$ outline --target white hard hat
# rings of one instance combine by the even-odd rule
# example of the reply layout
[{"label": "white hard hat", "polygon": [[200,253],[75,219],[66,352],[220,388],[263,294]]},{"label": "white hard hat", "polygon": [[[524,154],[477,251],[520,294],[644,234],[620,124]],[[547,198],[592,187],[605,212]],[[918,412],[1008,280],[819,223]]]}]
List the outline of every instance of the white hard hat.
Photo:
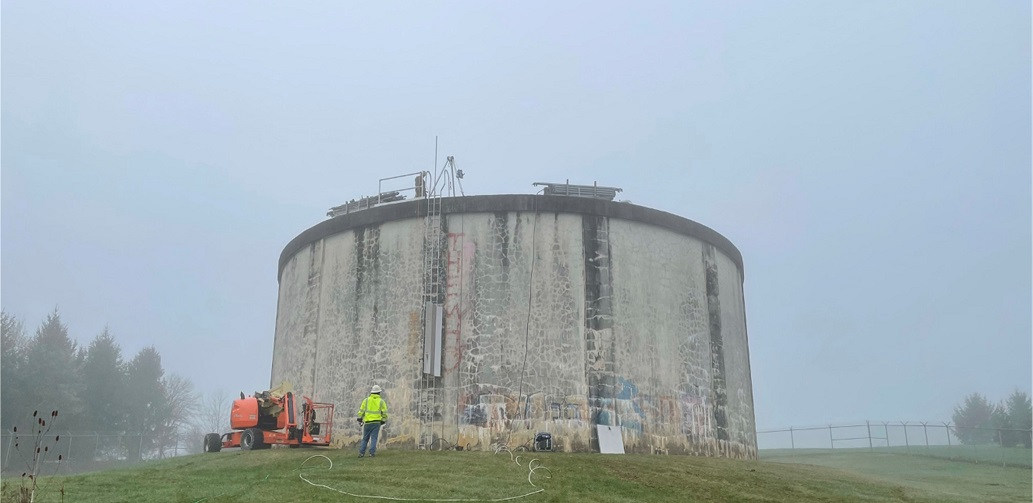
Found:
[{"label": "white hard hat", "polygon": [[378,385],[374,385],[371,390],[371,393],[380,393],[382,392],[382,388]]}]

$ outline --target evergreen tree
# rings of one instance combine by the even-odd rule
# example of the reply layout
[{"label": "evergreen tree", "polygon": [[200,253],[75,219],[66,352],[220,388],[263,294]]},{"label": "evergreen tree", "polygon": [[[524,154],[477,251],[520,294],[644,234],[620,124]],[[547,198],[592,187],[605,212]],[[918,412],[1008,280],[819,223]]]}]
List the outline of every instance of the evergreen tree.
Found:
[{"label": "evergreen tree", "polygon": [[25,368],[20,374],[25,378],[26,406],[30,410],[59,411],[63,418],[65,427],[71,429],[78,425],[78,421],[81,415],[80,387],[77,351],[77,344],[69,337],[67,327],[62,322],[56,308],[42,323],[28,344],[25,355]]},{"label": "evergreen tree", "polygon": [[970,445],[975,444],[988,444],[996,440],[991,421],[994,407],[984,396],[978,393],[973,393],[966,397],[963,404],[956,407],[953,415],[954,433],[962,443]]},{"label": "evergreen tree", "polygon": [[126,413],[126,392],[127,366],[123,360],[121,349],[106,327],[103,332],[92,341],[85,353],[82,368],[82,373],[84,412],[84,429],[100,432],[120,431],[125,429]]},{"label": "evergreen tree", "polygon": [[[112,447],[136,460],[152,454],[164,456],[178,441],[199,406],[192,382],[179,376],[165,377],[160,355],[153,346],[144,348],[128,363],[124,360],[121,348],[106,327],[86,348],[79,347],[69,333],[56,308],[41,324],[32,338],[26,338],[21,322],[4,311],[0,312],[2,339],[0,348],[0,425],[4,430],[30,423],[32,410],[59,410],[63,420],[62,429],[108,432],[123,431],[128,434],[125,447]],[[100,444],[80,443],[74,455],[95,457],[94,447]]]},{"label": "evergreen tree", "polygon": [[161,357],[152,345],[141,350],[130,362],[128,368],[128,383],[126,395],[127,401],[125,408],[127,413],[126,430],[130,435],[143,435],[140,439],[129,442],[130,459],[141,459],[145,453],[153,452],[158,445],[157,438],[161,423],[165,396],[162,384],[164,372],[161,365]]},{"label": "evergreen tree", "polygon": [[992,433],[992,441],[997,443],[1003,447],[1009,447],[1014,445],[1014,438],[1013,426],[1006,407],[1003,402],[994,406],[991,415],[990,425],[994,430]]},{"label": "evergreen tree", "polygon": [[24,367],[25,349],[27,344],[22,323],[13,316],[5,312],[0,312],[0,373],[0,427],[5,431],[10,431],[12,427],[20,423],[27,414],[24,395],[25,385],[25,380],[22,374]]},{"label": "evergreen tree", "polygon": [[1027,448],[1033,447],[1030,430],[1033,428],[1033,404],[1029,395],[1016,389],[1005,402],[1004,408],[1009,419],[1009,423],[1012,429],[1017,431],[1009,432],[1009,445],[1021,445]]}]

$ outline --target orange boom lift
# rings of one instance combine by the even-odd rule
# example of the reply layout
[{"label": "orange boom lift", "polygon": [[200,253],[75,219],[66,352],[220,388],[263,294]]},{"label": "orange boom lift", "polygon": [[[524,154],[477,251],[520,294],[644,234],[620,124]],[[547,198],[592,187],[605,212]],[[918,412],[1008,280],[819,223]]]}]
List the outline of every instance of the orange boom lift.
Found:
[{"label": "orange boom lift", "polygon": [[204,452],[217,452],[224,448],[239,447],[243,450],[264,449],[278,444],[292,447],[309,446],[328,446],[331,440],[332,424],[334,404],[314,402],[308,397],[302,397],[300,412],[296,407],[296,399],[291,391],[281,395],[275,395],[267,391],[246,397],[241,393],[241,399],[234,400],[231,411],[230,426],[235,431],[223,434],[211,433],[204,436]]}]

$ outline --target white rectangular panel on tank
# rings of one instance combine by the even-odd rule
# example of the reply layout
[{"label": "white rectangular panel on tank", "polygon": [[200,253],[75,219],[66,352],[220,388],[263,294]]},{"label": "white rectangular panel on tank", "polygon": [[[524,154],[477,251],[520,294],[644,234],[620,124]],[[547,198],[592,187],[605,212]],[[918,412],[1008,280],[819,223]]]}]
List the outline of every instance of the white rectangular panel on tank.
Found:
[{"label": "white rectangular panel on tank", "polygon": [[432,373],[433,354],[433,333],[434,315],[434,304],[430,302],[426,302],[424,312],[424,319],[425,327],[423,341],[423,373],[428,374]]},{"label": "white rectangular panel on tank", "polygon": [[442,363],[441,359],[442,351],[443,327],[443,305],[435,305],[434,317],[433,348],[433,373],[435,377],[441,377],[442,373]]},{"label": "white rectangular panel on tank", "polygon": [[432,374],[437,377],[441,377],[441,354],[442,340],[443,306],[428,301],[425,306],[425,326],[424,341],[423,372],[426,374]]},{"label": "white rectangular panel on tank", "polygon": [[624,454],[625,452],[622,434],[622,426],[597,425],[597,432],[599,441],[600,453],[607,454]]}]

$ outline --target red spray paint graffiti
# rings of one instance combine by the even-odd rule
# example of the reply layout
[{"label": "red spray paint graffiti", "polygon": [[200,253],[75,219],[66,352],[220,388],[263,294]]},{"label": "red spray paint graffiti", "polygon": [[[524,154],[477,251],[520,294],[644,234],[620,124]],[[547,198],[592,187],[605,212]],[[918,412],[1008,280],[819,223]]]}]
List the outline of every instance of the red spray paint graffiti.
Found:
[{"label": "red spray paint graffiti", "polygon": [[449,370],[456,370],[462,361],[463,347],[461,341],[462,326],[464,315],[470,310],[470,304],[464,297],[466,283],[471,278],[475,243],[466,241],[464,233],[448,233],[446,281],[445,296],[445,314],[446,338],[452,342],[452,357],[453,363]]}]

